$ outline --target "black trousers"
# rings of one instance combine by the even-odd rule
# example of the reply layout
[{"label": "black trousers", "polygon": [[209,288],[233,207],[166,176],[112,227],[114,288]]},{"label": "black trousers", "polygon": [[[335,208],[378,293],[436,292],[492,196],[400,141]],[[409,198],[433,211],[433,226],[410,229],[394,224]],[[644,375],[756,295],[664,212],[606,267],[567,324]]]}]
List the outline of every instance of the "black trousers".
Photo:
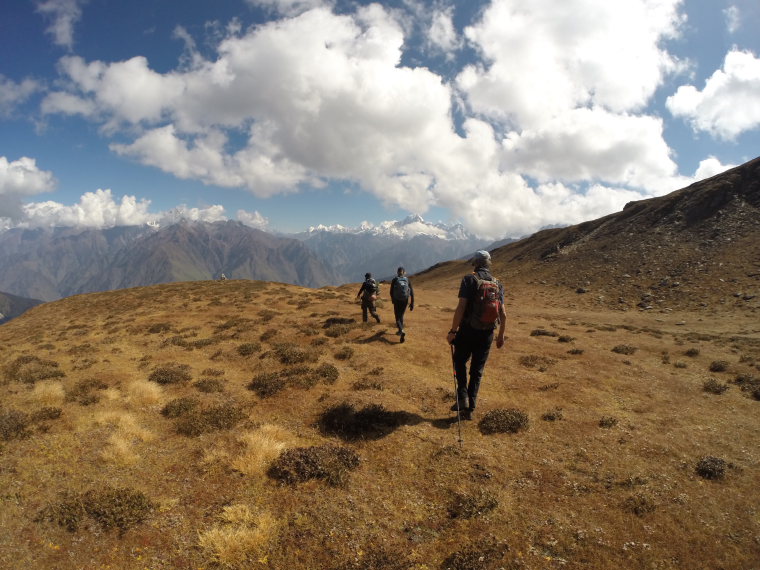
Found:
[{"label": "black trousers", "polygon": [[397,326],[400,331],[404,331],[404,315],[406,310],[409,303],[408,299],[404,301],[393,301],[394,313],[395,321]]},{"label": "black trousers", "polygon": [[[460,408],[475,410],[478,393],[485,365],[488,358],[494,334],[494,330],[478,330],[463,324],[459,329],[453,343],[454,347],[454,365],[457,382],[457,396]],[[467,365],[470,360],[469,373],[469,383]]]}]

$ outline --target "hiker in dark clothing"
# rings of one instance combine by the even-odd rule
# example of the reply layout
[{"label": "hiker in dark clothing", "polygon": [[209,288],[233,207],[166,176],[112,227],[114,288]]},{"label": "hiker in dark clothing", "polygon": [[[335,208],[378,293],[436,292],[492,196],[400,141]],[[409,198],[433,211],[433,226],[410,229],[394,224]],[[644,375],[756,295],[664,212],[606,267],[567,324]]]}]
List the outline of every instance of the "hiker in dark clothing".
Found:
[{"label": "hiker in dark clothing", "polygon": [[[506,316],[503,303],[504,297],[503,286],[490,275],[491,257],[487,251],[479,251],[469,260],[474,268],[473,273],[464,276],[461,282],[458,296],[459,301],[452,320],[451,328],[447,335],[447,342],[454,346],[453,358],[457,384],[456,401],[451,409],[460,412],[463,419],[471,419],[476,406],[476,401],[485,364],[488,358],[495,331],[498,324],[496,343],[497,348],[501,348],[504,343]],[[469,382],[467,376],[467,363],[470,359]]]},{"label": "hiker in dark clothing", "polygon": [[408,305],[410,311],[413,311],[414,305],[414,293],[411,283],[406,275],[403,267],[397,268],[397,276],[393,278],[390,288],[390,293],[394,308],[394,314],[396,323],[398,330],[396,334],[400,336],[400,342],[404,343],[406,334],[404,328],[404,314]]},{"label": "hiker in dark clothing", "polygon": [[372,277],[371,273],[365,273],[365,280],[357,294],[357,298],[361,297],[362,317],[364,322],[368,322],[368,311],[379,324],[380,322],[380,318],[377,313],[376,308],[376,300],[379,293],[379,287],[376,282]]}]

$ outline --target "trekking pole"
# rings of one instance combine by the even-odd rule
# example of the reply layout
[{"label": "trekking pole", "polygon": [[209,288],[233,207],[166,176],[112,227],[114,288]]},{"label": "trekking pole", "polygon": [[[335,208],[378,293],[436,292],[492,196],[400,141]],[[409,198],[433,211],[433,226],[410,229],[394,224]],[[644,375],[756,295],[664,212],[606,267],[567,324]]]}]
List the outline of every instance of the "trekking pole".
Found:
[{"label": "trekking pole", "polygon": [[463,441],[461,431],[460,404],[458,386],[458,382],[456,374],[456,370],[454,356],[454,348],[453,344],[450,344],[452,361],[452,366],[454,379],[457,417],[458,431],[458,442],[461,448],[463,445]]}]

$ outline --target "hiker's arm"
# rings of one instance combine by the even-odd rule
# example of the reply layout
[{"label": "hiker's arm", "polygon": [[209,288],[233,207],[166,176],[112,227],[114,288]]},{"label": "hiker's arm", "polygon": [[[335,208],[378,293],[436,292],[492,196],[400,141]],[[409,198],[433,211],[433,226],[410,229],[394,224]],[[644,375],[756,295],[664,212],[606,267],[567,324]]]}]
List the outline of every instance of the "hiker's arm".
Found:
[{"label": "hiker's arm", "polygon": [[413,312],[414,304],[414,292],[412,287],[411,282],[409,282],[410,298],[410,305],[409,310]]},{"label": "hiker's arm", "polygon": [[452,319],[452,324],[450,329],[447,335],[447,340],[449,343],[453,342],[465,312],[467,305],[467,298],[460,297]]},{"label": "hiker's arm", "polygon": [[363,283],[358,292],[356,296],[357,298],[362,294],[362,290],[363,292],[365,286],[364,283]]},{"label": "hiker's arm", "polygon": [[499,310],[499,321],[500,321],[498,334],[497,335],[496,344],[497,348],[501,348],[504,344],[505,340],[506,314],[503,303],[500,303]]}]

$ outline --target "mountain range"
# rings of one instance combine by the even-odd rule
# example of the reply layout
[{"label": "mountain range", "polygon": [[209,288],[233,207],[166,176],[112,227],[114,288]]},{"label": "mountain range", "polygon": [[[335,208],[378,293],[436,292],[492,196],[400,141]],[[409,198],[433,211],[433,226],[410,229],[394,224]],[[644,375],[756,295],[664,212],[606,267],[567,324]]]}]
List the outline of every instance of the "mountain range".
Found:
[{"label": "mountain range", "polygon": [[449,227],[427,223],[417,215],[403,221],[354,229],[318,227],[296,235],[276,235],[231,221],[213,223],[181,221],[165,227],[144,226],[101,229],[56,228],[52,229],[13,229],[0,234],[0,290],[16,295],[49,301],[76,294],[179,281],[217,279],[223,274],[232,279],[252,279],[276,281],[309,287],[318,287],[358,281],[367,270],[380,277],[395,275],[398,265],[405,265],[409,272],[421,270],[437,262],[465,255],[489,243],[467,234],[461,226]]}]

